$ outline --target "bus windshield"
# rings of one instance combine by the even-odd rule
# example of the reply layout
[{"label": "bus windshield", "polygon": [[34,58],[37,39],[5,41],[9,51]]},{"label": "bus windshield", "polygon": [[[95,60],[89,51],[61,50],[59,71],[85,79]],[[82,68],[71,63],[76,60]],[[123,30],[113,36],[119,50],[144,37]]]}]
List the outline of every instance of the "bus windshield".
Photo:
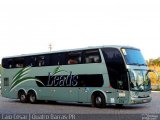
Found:
[{"label": "bus windshield", "polygon": [[135,91],[149,91],[151,88],[150,78],[147,76],[147,71],[145,70],[131,70],[130,72],[129,70],[130,78],[130,90]]},{"label": "bus windshield", "polygon": [[121,49],[125,59],[126,63],[126,64],[131,65],[132,65],[146,66],[146,63],[142,55],[140,50],[136,49],[123,48]]}]

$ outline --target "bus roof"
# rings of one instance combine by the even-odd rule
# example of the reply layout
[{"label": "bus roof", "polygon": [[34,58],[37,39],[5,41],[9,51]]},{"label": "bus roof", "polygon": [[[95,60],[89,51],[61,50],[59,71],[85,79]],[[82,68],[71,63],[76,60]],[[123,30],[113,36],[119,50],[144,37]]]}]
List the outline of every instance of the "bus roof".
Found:
[{"label": "bus roof", "polygon": [[3,58],[3,59],[6,58],[13,58],[22,57],[33,56],[40,55],[49,54],[56,53],[67,52],[72,51],[85,50],[94,49],[107,48],[105,47],[110,48],[115,48],[119,49],[124,48],[137,49],[139,49],[131,46],[114,45],[105,45],[103,46],[92,46],[80,48],[71,49],[67,49],[54,51],[47,52],[43,52],[28,54],[24,54],[12,56],[8,56]]}]

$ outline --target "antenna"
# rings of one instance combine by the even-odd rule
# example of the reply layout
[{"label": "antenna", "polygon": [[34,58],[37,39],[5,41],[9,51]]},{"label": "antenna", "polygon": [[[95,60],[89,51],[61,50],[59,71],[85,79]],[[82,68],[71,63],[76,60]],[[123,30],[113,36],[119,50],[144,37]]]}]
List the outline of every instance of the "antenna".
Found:
[{"label": "antenna", "polygon": [[49,50],[51,53],[52,49],[52,44],[50,42],[49,46]]}]

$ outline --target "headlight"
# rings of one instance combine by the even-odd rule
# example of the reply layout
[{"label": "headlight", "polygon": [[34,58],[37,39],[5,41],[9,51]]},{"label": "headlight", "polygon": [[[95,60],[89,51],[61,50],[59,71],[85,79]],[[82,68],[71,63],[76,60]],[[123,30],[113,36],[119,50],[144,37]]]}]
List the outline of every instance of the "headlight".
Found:
[{"label": "headlight", "polygon": [[137,98],[138,97],[138,93],[136,92],[131,92],[131,97],[133,98]]}]

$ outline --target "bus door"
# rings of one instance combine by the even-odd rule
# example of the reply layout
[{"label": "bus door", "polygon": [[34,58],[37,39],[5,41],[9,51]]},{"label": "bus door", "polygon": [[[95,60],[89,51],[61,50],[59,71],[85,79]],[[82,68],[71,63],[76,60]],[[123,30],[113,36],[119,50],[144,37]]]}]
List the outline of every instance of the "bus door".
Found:
[{"label": "bus door", "polygon": [[118,66],[114,68],[116,69],[113,69],[108,67],[109,78],[110,80],[110,85],[112,86],[113,90],[114,96],[112,96],[112,98],[111,102],[113,103],[120,104],[124,104],[128,102],[129,90],[128,80],[127,71],[124,67],[124,69],[121,67],[117,67],[120,65],[115,65]]},{"label": "bus door", "polygon": [[115,89],[115,100],[116,104],[124,104],[128,102],[129,91],[127,90],[129,89],[128,84],[128,80],[126,75],[124,76],[123,76],[118,80],[117,81],[117,87],[116,85],[117,89]]}]

